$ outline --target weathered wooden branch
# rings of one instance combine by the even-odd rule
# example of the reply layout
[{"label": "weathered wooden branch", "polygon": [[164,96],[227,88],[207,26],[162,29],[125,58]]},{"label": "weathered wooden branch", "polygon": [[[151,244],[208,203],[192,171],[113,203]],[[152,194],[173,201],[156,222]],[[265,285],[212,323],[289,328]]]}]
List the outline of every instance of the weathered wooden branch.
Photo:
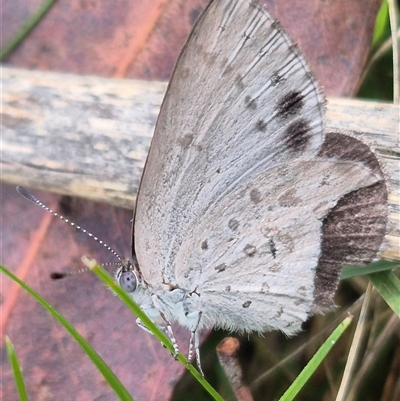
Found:
[{"label": "weathered wooden branch", "polygon": [[[138,185],[162,99],[166,89],[167,83],[109,79],[98,77],[72,75],[43,71],[32,71],[2,66],[1,172],[3,181],[10,183],[103,202],[127,208],[133,209]],[[349,130],[373,148],[385,169],[389,186],[390,217],[385,249],[381,256],[390,260],[400,260],[400,209],[399,205],[400,165],[399,108],[393,105],[349,99],[328,99],[327,128]]]}]

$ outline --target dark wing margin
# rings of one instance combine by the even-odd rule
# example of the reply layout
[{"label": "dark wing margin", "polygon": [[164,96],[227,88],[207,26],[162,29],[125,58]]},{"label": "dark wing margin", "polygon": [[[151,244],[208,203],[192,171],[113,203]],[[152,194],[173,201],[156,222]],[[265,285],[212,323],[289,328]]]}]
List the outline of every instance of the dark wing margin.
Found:
[{"label": "dark wing margin", "polygon": [[379,250],[385,235],[388,216],[388,192],[382,170],[376,157],[369,146],[351,136],[336,132],[327,133],[327,135],[320,153],[321,157],[360,162],[367,166],[377,175],[383,177],[380,181],[370,186],[359,189],[343,196],[323,221],[321,254],[317,265],[314,295],[314,306],[316,311],[328,308],[334,307],[333,297],[339,281],[341,270],[344,265],[364,266],[373,261]]}]

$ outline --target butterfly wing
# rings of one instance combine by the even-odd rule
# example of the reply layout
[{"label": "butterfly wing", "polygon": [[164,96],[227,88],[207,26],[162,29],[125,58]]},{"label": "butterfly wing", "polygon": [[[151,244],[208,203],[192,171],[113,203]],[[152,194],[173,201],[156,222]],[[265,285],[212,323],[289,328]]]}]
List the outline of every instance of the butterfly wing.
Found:
[{"label": "butterfly wing", "polygon": [[[159,276],[160,267],[172,273],[174,256],[182,238],[208,207],[231,191],[238,181],[280,162],[304,155],[316,155],[323,140],[323,97],[305,62],[279,25],[264,9],[250,1],[213,1],[195,26],[178,60],[160,112],[139,192],[135,220],[135,248],[142,266],[146,265],[147,279]],[[146,262],[148,251],[155,257],[148,267]]]},{"label": "butterfly wing", "polygon": [[336,203],[336,197],[348,191],[355,180],[354,188],[375,183],[377,178],[361,165],[350,163],[340,163],[336,160],[319,160],[313,161],[295,160],[290,163],[275,166],[242,182],[230,193],[206,211],[201,219],[188,232],[175,259],[175,279],[179,286],[200,294],[203,312],[202,323],[205,327],[219,326],[228,329],[251,331],[264,331],[278,328],[289,334],[296,332],[314,308],[316,271],[321,250],[321,230],[324,219]]},{"label": "butterfly wing", "polygon": [[[134,225],[135,251],[144,278],[154,288],[168,282],[190,291],[197,289],[210,312],[204,314],[203,323],[209,327],[218,323],[218,315],[232,308],[223,325],[234,328],[243,327],[240,317],[244,309],[253,310],[259,299],[258,313],[272,302],[277,304],[287,297],[294,301],[290,316],[297,314],[297,318],[287,318],[284,323],[271,323],[270,314],[248,329],[282,327],[294,321],[304,320],[312,301],[312,280],[320,248],[319,239],[322,218],[342,195],[374,180],[367,170],[349,163],[339,164],[342,168],[335,168],[336,163],[316,160],[324,138],[324,101],[322,93],[303,57],[277,23],[264,8],[249,0],[216,0],[211,2],[196,24],[177,62],[160,112],[139,191]],[[325,178],[332,181],[331,187],[316,197],[312,197]],[[242,284],[233,291],[227,289],[233,282]],[[301,207],[289,202],[292,196],[300,201]],[[280,306],[272,310],[272,316],[280,313]],[[296,180],[296,191],[291,193],[292,181]],[[227,299],[227,310],[219,304]],[[304,305],[301,310],[295,307],[295,303]],[[281,203],[285,193],[287,200]]]}]

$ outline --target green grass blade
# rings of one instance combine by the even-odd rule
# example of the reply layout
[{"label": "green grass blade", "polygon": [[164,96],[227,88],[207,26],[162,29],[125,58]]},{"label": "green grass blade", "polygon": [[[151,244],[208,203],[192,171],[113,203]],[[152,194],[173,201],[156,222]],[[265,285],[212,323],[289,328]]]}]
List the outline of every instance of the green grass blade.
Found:
[{"label": "green grass blade", "polygon": [[328,353],[338,340],[350,324],[353,319],[347,316],[333,332],[323,344],[308,363],[292,384],[280,399],[279,401],[290,401],[294,399],[297,395],[301,389],[318,367],[324,359]]},{"label": "green grass blade", "polygon": [[389,13],[387,0],[383,0],[376,19],[375,24],[372,42],[372,48],[377,48],[378,44],[383,42],[386,36],[390,33],[389,20]]},{"label": "green grass blade", "polygon": [[374,286],[386,302],[397,315],[400,318],[400,281],[398,277],[391,271],[382,272],[371,274],[368,277]]},{"label": "green grass blade", "polygon": [[109,385],[115,392],[120,400],[134,401],[129,393],[116,376],[110,369],[104,361],[90,345],[68,321],[45,300],[25,283],[19,279],[4,267],[0,265],[0,271],[7,276],[16,282],[38,302],[60,323],[61,323],[82,348],[98,369]]},{"label": "green grass blade", "polygon": [[345,266],[342,270],[340,279],[342,280],[351,278],[356,276],[367,275],[379,272],[391,270],[395,269],[400,268],[400,266],[398,263],[381,260],[380,261],[374,262],[364,267],[349,266]]},{"label": "green grass blade", "polygon": [[46,0],[44,4],[40,8],[24,25],[14,38],[11,39],[4,47],[0,49],[0,61],[2,61],[17,47],[34,28],[49,10],[54,4],[58,0]]},{"label": "green grass blade", "polygon": [[342,271],[341,280],[362,275],[367,275],[371,282],[382,297],[396,314],[400,317],[400,279],[394,274],[392,270],[400,268],[400,264],[383,260],[372,263],[365,267],[345,266]]},{"label": "green grass blade", "polygon": [[[91,261],[84,257],[82,260],[86,266],[88,266],[98,278],[116,294],[142,322],[152,333],[170,352],[174,352],[172,344],[166,336],[131,298],[127,292],[122,289],[108,273],[101,266],[97,265],[95,261]],[[178,354],[178,360],[183,364],[211,396],[217,401],[223,401],[223,398],[218,393],[201,375],[193,365],[189,364],[186,358],[182,354]]]},{"label": "green grass blade", "polygon": [[21,367],[13,345],[10,339],[6,335],[5,342],[7,353],[13,372],[16,385],[19,395],[19,399],[22,401],[28,401],[28,397],[24,381]]}]

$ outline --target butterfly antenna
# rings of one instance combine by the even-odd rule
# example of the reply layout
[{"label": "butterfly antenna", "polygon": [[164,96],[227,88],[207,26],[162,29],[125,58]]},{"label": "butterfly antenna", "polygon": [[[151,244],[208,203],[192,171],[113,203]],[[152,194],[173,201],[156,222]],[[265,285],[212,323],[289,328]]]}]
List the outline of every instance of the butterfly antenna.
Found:
[{"label": "butterfly antenna", "polygon": [[90,269],[88,268],[83,268],[81,269],[68,271],[66,272],[53,272],[50,274],[50,278],[54,280],[63,279],[63,278],[75,275],[84,273],[90,271]]},{"label": "butterfly antenna", "polygon": [[[118,259],[121,263],[123,262],[121,258],[117,252],[113,250],[110,246],[88,231],[61,215],[51,209],[21,186],[17,186],[17,191],[24,197],[30,201],[41,207],[48,212],[67,223],[76,228],[90,237],[102,245]],[[60,279],[69,276],[82,273],[90,269],[81,269],[77,270],[64,273],[52,273],[50,278],[56,279]]]}]

